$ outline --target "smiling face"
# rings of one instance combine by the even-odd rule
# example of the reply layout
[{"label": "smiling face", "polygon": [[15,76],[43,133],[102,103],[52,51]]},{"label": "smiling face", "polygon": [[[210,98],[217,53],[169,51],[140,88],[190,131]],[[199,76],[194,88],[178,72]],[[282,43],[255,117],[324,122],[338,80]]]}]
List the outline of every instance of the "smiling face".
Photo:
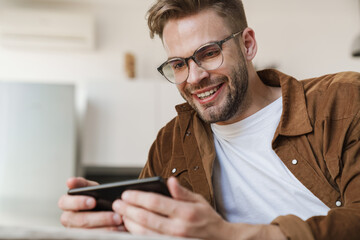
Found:
[{"label": "smiling face", "polygon": [[[248,71],[246,61],[240,47],[241,35],[238,36],[224,43],[222,49],[224,60],[221,66],[214,70],[206,70],[198,66],[193,60],[189,60],[189,75],[187,81],[181,84],[177,85],[179,91],[183,98],[197,111],[199,115],[205,122],[212,123],[225,124],[233,122],[248,108],[251,100],[247,93],[248,85]],[[179,57],[185,58],[192,55],[196,49],[200,46],[210,42],[219,41],[227,37],[233,33],[226,25],[223,19],[212,10],[204,10],[197,14],[178,19],[172,19],[165,25],[163,33],[163,41],[168,58]]]}]

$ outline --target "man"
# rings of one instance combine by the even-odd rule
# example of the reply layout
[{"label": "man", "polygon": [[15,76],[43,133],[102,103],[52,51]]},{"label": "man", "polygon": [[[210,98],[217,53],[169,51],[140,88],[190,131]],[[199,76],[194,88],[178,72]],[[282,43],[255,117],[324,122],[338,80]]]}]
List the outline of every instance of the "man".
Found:
[{"label": "man", "polygon": [[[63,224],[70,227],[105,228],[117,229],[123,225],[128,232],[144,234],[162,234],[209,239],[359,239],[360,232],[360,74],[351,72],[329,75],[300,82],[289,76],[274,70],[256,72],[252,64],[257,48],[254,31],[247,26],[244,10],[240,0],[217,1],[213,0],[160,0],[150,9],[148,19],[151,35],[158,34],[162,40],[169,59],[157,69],[170,81],[174,83],[187,103],[177,106],[178,116],[161,129],[149,153],[149,159],[140,177],[161,176],[168,179],[168,185],[172,198],[136,191],[128,191],[112,204],[114,212],[82,212],[95,206],[94,198],[63,196],[58,204],[64,211],[61,219]],[[68,181],[69,188],[96,184],[81,178],[73,178]]]}]

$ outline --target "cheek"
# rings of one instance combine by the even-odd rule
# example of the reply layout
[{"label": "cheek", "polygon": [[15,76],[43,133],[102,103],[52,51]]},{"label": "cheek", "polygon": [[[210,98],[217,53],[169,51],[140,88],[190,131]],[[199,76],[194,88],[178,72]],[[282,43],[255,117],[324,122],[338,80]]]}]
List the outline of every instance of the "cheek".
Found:
[{"label": "cheek", "polygon": [[223,63],[220,67],[212,72],[211,77],[213,79],[223,79],[225,76],[228,80],[231,76],[231,74],[233,70],[233,66],[229,64],[225,64]]},{"label": "cheek", "polygon": [[246,65],[246,61],[244,57],[244,54],[241,49],[237,47],[232,53],[224,53],[224,59],[223,63],[221,67],[225,65],[229,66],[229,68],[237,68],[238,66],[242,66]]},{"label": "cheek", "polygon": [[183,93],[184,92],[185,84],[186,83],[181,83],[183,84],[176,85],[177,88],[180,93]]},{"label": "cheek", "polygon": [[181,96],[186,100],[185,97],[186,96],[188,95],[186,91],[186,82],[179,85],[176,85],[177,88]]},{"label": "cheek", "polygon": [[230,80],[234,80],[234,73],[248,69],[247,68],[246,61],[244,60],[242,56],[239,56],[236,54],[233,55],[228,57],[228,60],[224,62],[220,68],[219,67],[218,72],[225,76]]}]

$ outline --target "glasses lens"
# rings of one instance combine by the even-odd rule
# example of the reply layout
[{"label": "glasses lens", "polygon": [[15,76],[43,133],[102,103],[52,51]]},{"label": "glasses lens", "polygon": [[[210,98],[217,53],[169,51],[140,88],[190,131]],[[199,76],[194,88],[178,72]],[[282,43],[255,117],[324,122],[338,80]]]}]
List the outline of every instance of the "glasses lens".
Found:
[{"label": "glasses lens", "polygon": [[206,45],[196,51],[195,56],[195,58],[200,66],[205,69],[208,70],[213,70],[217,68],[222,64],[223,60],[222,50],[221,49],[219,45],[215,43],[211,43],[213,44]]},{"label": "glasses lens", "polygon": [[188,68],[186,63],[184,59],[179,59],[181,58],[177,59],[174,59],[170,60],[163,66],[162,70],[165,77],[171,82],[176,83],[180,83],[186,80],[188,73]]},{"label": "glasses lens", "polygon": [[[223,56],[221,48],[217,43],[210,43],[198,49],[194,54],[195,61],[198,65],[204,69],[208,70],[212,70],[216,69],[222,65],[223,61]],[[175,58],[166,62],[162,67],[162,72],[165,77],[172,83],[179,84],[183,82],[187,79],[189,72],[188,66],[185,59],[181,58]]]}]

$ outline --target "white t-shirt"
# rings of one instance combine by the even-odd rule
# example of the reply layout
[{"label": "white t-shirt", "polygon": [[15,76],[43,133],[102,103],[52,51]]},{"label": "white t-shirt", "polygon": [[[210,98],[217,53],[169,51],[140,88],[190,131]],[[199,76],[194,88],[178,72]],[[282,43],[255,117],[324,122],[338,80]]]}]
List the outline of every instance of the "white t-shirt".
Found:
[{"label": "white t-shirt", "polygon": [[293,214],[305,220],[316,215],[326,215],[330,209],[303,185],[288,169],[276,154],[271,147],[271,142],[277,127],[279,123],[282,111],[282,96],[280,98],[244,120],[228,125],[224,125],[210,124],[214,134],[215,146],[217,157],[214,164],[213,180],[215,197],[218,212],[226,219],[231,222],[241,222],[255,224],[268,224],[278,216],[282,215]]}]

